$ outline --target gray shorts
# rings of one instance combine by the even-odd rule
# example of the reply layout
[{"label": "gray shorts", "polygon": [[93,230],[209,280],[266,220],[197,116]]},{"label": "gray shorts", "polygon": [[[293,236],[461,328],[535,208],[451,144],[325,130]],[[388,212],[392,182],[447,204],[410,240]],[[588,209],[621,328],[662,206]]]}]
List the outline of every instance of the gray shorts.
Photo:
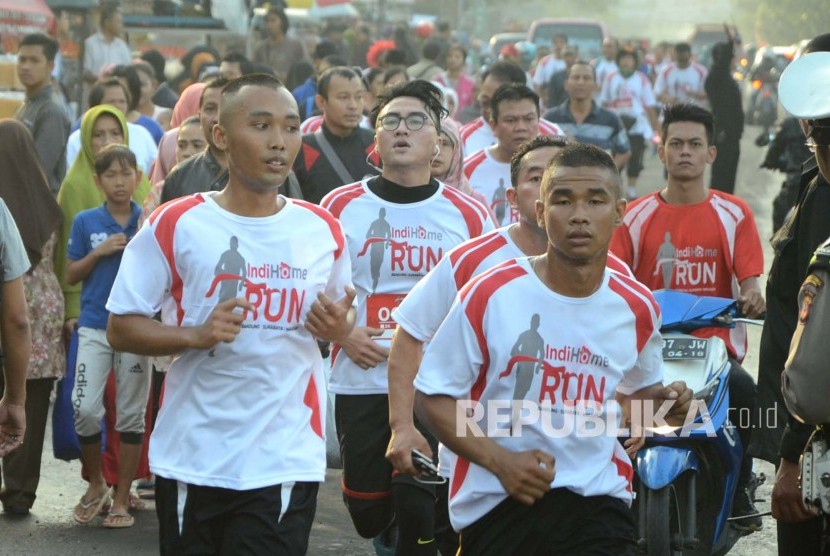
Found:
[{"label": "gray shorts", "polygon": [[145,429],[145,414],[150,389],[151,369],[148,357],[114,351],[107,341],[105,330],[82,327],[78,329],[79,342],[75,373],[75,383],[72,394],[76,431],[79,436],[86,437],[97,435],[101,432],[101,420],[105,413],[103,400],[106,383],[110,370],[114,371],[116,382],[116,430],[121,433],[143,433]]}]

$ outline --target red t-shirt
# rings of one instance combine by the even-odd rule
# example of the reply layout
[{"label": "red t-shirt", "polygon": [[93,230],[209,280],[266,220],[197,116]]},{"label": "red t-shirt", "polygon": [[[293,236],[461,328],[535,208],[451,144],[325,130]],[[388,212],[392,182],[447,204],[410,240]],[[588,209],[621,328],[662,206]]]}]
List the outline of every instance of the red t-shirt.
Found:
[{"label": "red t-shirt", "polygon": [[[733,195],[712,190],[703,202],[693,205],[671,205],[664,201],[658,192],[638,199],[629,205],[621,226],[614,232],[610,250],[630,266],[636,279],[653,290],[667,288],[699,295],[738,298],[738,284],[745,279],[760,276],[763,272],[763,251],[752,212],[743,200]],[[705,329],[695,334],[705,337],[716,335],[724,340],[731,355],[741,362],[746,353],[747,343],[745,326],[739,324],[735,329]]]}]

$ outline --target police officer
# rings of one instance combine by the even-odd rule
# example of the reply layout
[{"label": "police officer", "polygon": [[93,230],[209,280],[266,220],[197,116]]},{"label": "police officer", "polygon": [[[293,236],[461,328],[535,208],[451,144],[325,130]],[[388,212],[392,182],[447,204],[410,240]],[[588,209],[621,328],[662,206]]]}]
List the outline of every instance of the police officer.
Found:
[{"label": "police officer", "polygon": [[[821,554],[822,520],[804,506],[799,485],[799,458],[813,429],[788,414],[781,395],[781,375],[799,315],[798,296],[814,251],[830,234],[830,221],[826,216],[830,206],[830,184],[826,181],[830,173],[830,33],[813,38],[805,48],[805,55],[793,63],[782,76],[779,86],[780,99],[785,108],[799,120],[800,125],[812,147],[814,158],[805,164],[798,204],[788,219],[772,240],[775,256],[767,283],[767,317],[761,341],[758,390],[760,415],[769,416],[767,409],[777,408],[778,420],[768,419],[756,432],[749,450],[754,455],[778,464],[772,498],[772,512],[778,523],[778,540],[779,554]],[[783,431],[776,423],[787,423]]]}]

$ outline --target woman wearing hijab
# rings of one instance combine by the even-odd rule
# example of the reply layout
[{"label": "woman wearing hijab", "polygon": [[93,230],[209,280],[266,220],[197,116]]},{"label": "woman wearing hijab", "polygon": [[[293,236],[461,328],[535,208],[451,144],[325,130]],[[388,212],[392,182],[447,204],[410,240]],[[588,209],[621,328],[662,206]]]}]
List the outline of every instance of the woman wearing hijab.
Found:
[{"label": "woman wearing hijab", "polygon": [[[107,144],[116,143],[126,144],[129,138],[127,124],[122,112],[112,106],[103,104],[90,109],[84,114],[81,124],[81,150],[67,174],[58,193],[57,200],[63,214],[63,222],[60,235],[56,247],[55,270],[64,293],[65,303],[65,319],[68,325],[65,331],[70,332],[80,312],[80,285],[71,286],[66,283],[65,275],[67,243],[73,219],[78,212],[98,206],[104,202],[104,196],[96,186],[94,180],[94,155]],[[141,181],[132,198],[141,206],[151,185],[145,176]]]},{"label": "woman wearing hijab", "polygon": [[4,200],[18,227],[31,264],[31,271],[23,277],[33,347],[29,358],[26,387],[26,435],[24,445],[2,459],[3,489],[1,496],[4,512],[14,515],[27,515],[34,502],[40,477],[41,457],[51,391],[55,380],[65,373],[65,356],[61,333],[63,325],[64,307],[62,292],[53,268],[53,253],[62,218],[61,211],[52,194],[38,160],[33,138],[27,128],[17,120],[3,119],[0,123],[0,166],[3,170],[3,176],[0,180],[0,197]]},{"label": "woman wearing hijab", "polygon": [[194,83],[185,89],[174,108],[170,123],[170,130],[165,133],[159,143],[157,158],[151,169],[149,178],[151,183],[156,184],[163,181],[176,164],[176,148],[178,137],[178,128],[186,119],[199,114],[199,106],[202,93],[206,85],[205,83]]},{"label": "woman wearing hijab", "polygon": [[481,193],[474,191],[463,172],[463,144],[460,138],[460,129],[458,124],[450,118],[445,118],[441,123],[441,131],[440,135],[441,147],[438,155],[433,161],[431,167],[431,176],[455,188],[482,203],[488,210],[492,219],[496,223],[496,218],[489,203]]}]

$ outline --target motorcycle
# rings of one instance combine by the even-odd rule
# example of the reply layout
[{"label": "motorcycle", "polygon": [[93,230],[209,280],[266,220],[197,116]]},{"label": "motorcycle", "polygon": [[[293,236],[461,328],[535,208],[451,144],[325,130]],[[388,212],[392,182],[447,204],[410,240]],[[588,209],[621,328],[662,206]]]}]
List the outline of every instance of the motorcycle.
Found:
[{"label": "motorcycle", "polygon": [[763,147],[769,144],[774,135],[772,131],[777,120],[778,102],[777,79],[762,80],[757,79],[752,82],[755,93],[754,100],[750,109],[748,120],[762,127],[761,133],[756,137],[755,142],[756,146]]},{"label": "motorcycle", "polygon": [[789,116],[782,121],[779,129],[770,143],[761,167],[767,169],[784,173],[786,177],[779,192],[773,201],[773,234],[781,227],[796,203],[801,181],[802,163],[813,155],[805,144],[803,132],[797,119]]},{"label": "motorcycle", "polygon": [[700,296],[672,290],[660,290],[653,293],[663,315],[662,333],[663,337],[664,384],[682,379],[693,391],[700,404],[694,420],[680,429],[656,430],[636,456],[635,499],[633,510],[638,529],[639,547],[649,555],[690,554],[726,554],[742,534],[728,524],[742,459],[742,445],[736,430],[729,420],[729,376],[731,368],[725,343],[719,337],[699,338],[690,334],[697,329],[708,327],[734,327],[737,322],[759,322],[740,318],[736,300]]}]

